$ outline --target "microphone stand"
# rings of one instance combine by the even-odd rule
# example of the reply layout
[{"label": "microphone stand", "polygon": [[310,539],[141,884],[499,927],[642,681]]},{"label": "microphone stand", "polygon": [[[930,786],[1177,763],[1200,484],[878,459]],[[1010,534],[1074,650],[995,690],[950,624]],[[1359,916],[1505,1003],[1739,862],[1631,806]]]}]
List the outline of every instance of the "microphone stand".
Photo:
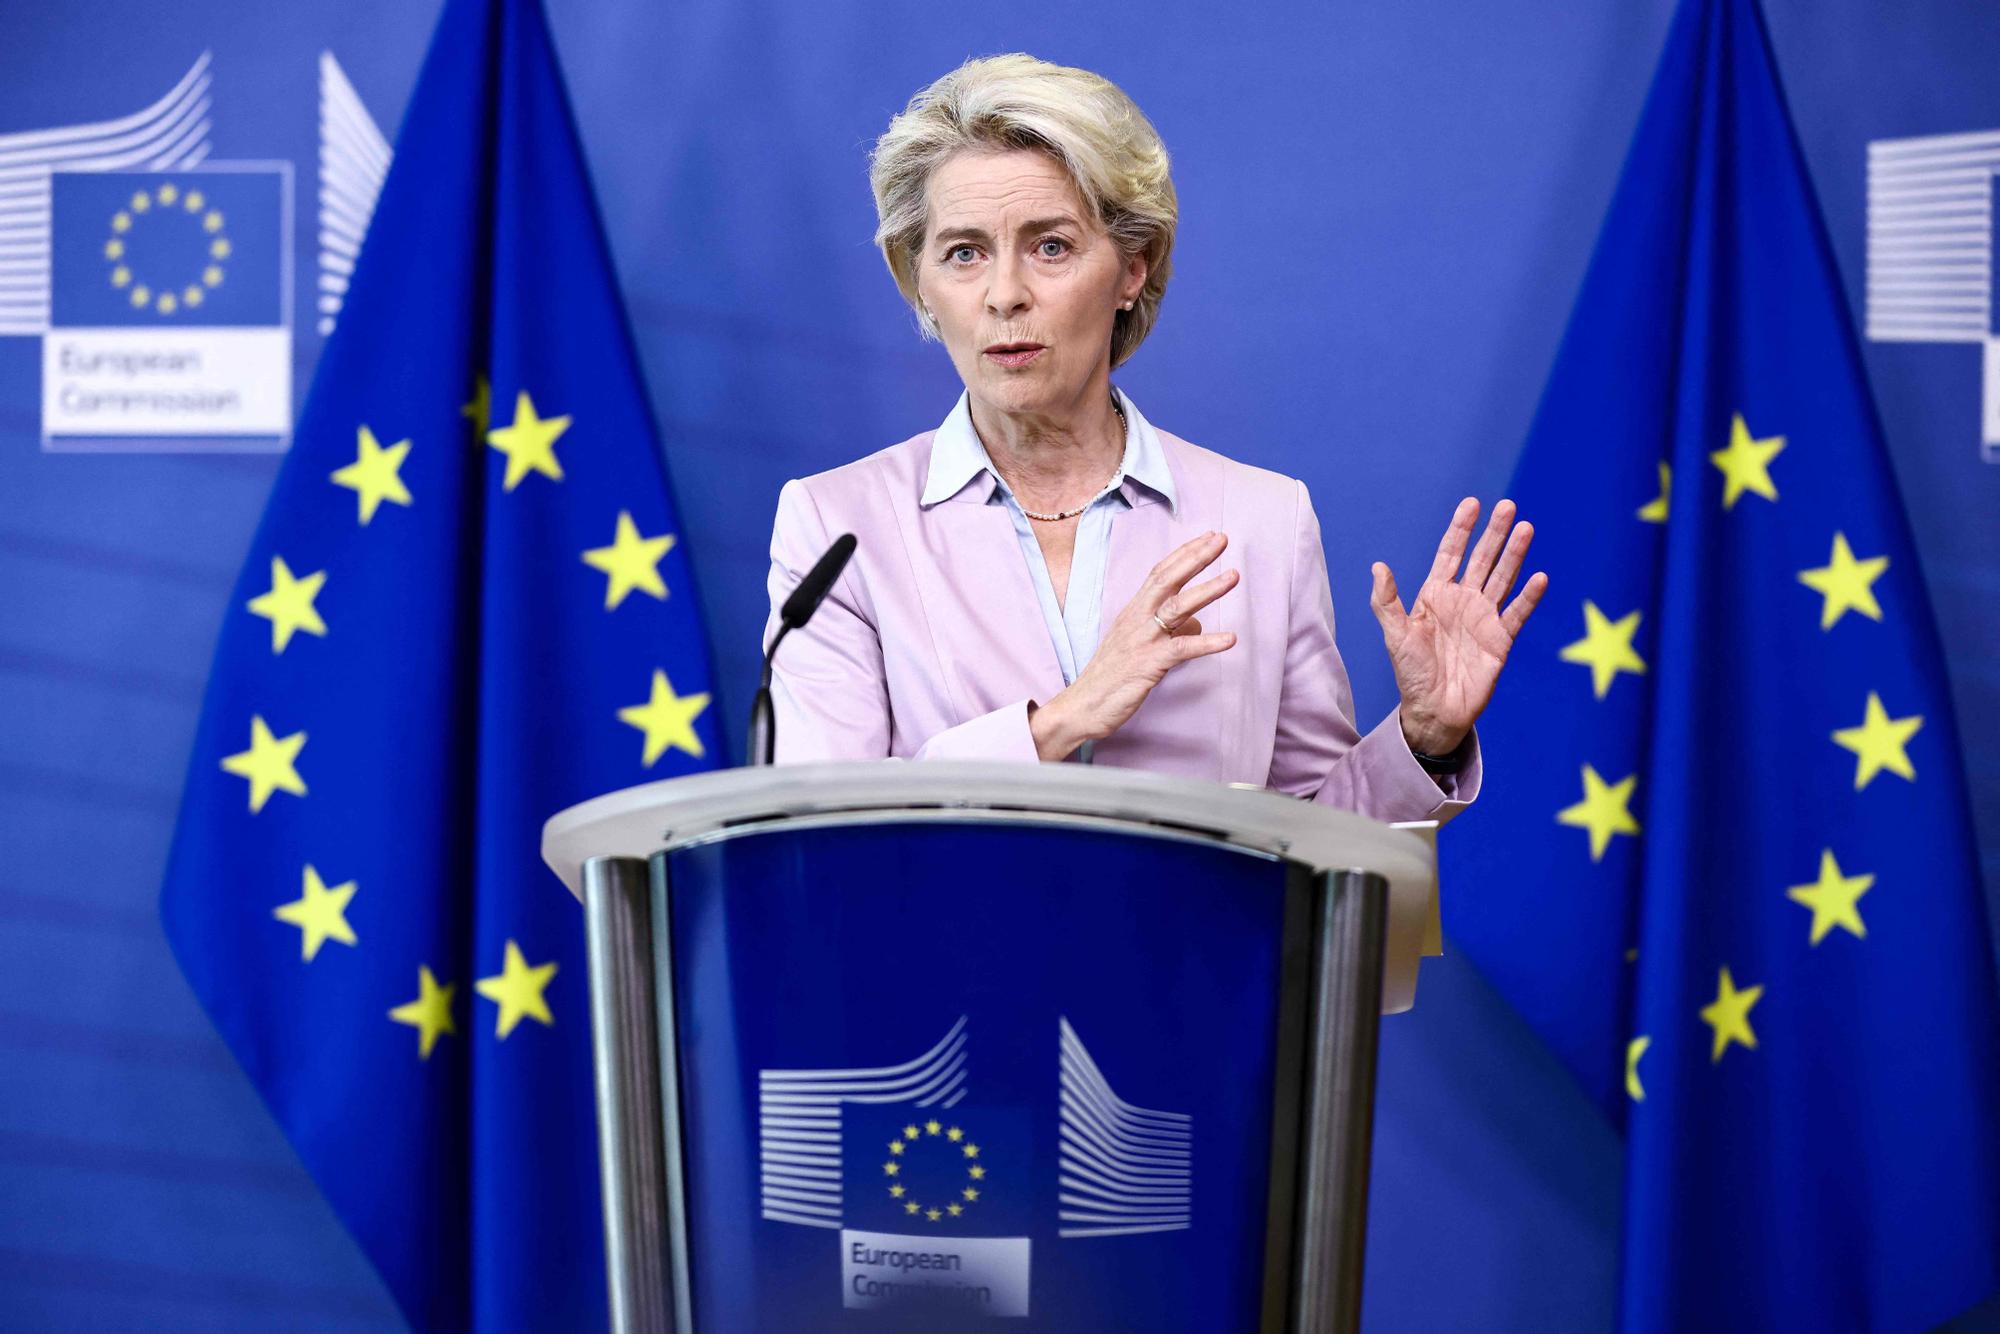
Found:
[{"label": "microphone stand", "polygon": [[780,628],[764,655],[760,684],[755,696],[746,748],[746,766],[770,765],[775,752],[775,717],[771,686],[775,653],[786,634],[809,621],[854,553],[858,539],[849,532],[838,537],[793,590],[779,610]]},{"label": "microphone stand", "polygon": [[794,626],[782,624],[763,660],[761,680],[754,697],[746,747],[746,766],[770,765],[773,761],[775,742],[775,720],[771,686],[774,658],[778,645]]}]

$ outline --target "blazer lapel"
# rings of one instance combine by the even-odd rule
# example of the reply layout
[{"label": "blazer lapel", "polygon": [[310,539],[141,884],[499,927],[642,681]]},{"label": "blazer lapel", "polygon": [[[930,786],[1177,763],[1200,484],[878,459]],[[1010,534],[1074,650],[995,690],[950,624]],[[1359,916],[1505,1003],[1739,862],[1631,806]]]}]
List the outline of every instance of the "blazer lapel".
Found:
[{"label": "blazer lapel", "polygon": [[980,503],[977,487],[924,509],[900,509],[938,661],[939,675],[961,723],[1027,695],[1044,703],[1064,687],[1062,674],[1020,542],[1004,506]]},{"label": "blazer lapel", "polygon": [[[1220,499],[1214,486],[1172,436],[1158,432],[1173,477],[1180,510],[1176,514],[1159,496],[1148,493],[1146,502],[1117,517],[1111,529],[1100,624],[1105,628],[1130,603],[1155,565],[1177,547],[1201,533],[1219,527]],[[1236,564],[1231,551],[1188,580],[1184,588],[1206,581]],[[1217,615],[1227,609],[1227,599],[1198,614],[1205,632],[1224,627]]]},{"label": "blazer lapel", "polygon": [[[1231,669],[1242,667],[1211,656],[1184,663],[1171,671],[1119,731],[1097,744],[1094,761],[1194,776],[1236,778],[1243,776],[1224,772],[1228,759],[1242,743],[1242,704],[1250,695],[1230,691]],[[1179,505],[1177,514],[1154,492],[1113,523],[1105,583],[1102,624],[1106,627],[1134,599],[1152,568],[1177,547],[1208,530],[1226,531],[1222,471],[1174,437],[1158,432],[1172,472]],[[1241,587],[1196,613],[1204,633],[1246,629],[1250,618]],[[1233,568],[1240,569],[1247,533],[1235,533],[1230,548],[1182,584],[1183,591]]]}]

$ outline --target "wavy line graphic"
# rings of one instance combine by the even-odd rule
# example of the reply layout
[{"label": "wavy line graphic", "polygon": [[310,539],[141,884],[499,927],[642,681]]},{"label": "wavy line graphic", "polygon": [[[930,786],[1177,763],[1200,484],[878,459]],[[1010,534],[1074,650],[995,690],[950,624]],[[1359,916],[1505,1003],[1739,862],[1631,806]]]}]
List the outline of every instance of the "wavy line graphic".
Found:
[{"label": "wavy line graphic", "polygon": [[204,51],[172,91],[142,111],[119,119],[73,126],[0,134],[0,336],[35,336],[47,333],[50,316],[50,277],[51,172],[59,171],[170,170],[196,166],[210,154],[210,54]]},{"label": "wavy line graphic", "polygon": [[1139,1107],[1119,1099],[1067,1019],[1059,1019],[1059,1206],[1059,1237],[1101,1237],[1189,1229],[1192,1205],[1191,1116]]},{"label": "wavy line graphic", "polygon": [[1868,145],[1866,304],[1867,335],[1872,341],[1983,342],[1988,338],[1991,302],[1992,199],[1996,172],[2000,172],[2000,131],[1875,141]]},{"label": "wavy line graphic", "polygon": [[333,331],[384,180],[394,153],[331,51],[323,51],[319,63],[319,125],[318,332],[324,337]]}]

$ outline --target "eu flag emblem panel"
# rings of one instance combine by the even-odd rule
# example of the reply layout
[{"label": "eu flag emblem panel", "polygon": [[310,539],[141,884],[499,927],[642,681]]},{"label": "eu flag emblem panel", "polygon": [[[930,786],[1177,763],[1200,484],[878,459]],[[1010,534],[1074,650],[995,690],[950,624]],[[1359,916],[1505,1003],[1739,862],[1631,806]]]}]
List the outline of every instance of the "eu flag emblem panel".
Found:
[{"label": "eu flag emblem panel", "polygon": [[257,167],[238,163],[233,169],[160,172],[56,172],[51,179],[52,324],[58,327],[250,327],[283,325],[289,300],[288,223],[289,163]]}]

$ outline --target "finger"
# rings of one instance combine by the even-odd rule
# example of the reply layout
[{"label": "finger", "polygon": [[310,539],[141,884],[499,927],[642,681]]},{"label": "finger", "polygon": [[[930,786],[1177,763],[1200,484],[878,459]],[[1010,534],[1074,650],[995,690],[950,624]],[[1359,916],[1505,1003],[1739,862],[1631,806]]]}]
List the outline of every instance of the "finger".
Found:
[{"label": "finger", "polygon": [[1238,641],[1235,632],[1225,631],[1207,634],[1176,636],[1168,642],[1175,665],[1199,657],[1223,651],[1233,646]]},{"label": "finger", "polygon": [[1454,578],[1479,514],[1479,501],[1474,497],[1466,497],[1457,507],[1438,549],[1429,578],[1448,580]]},{"label": "finger", "polygon": [[1371,566],[1372,582],[1370,605],[1386,636],[1393,637],[1401,635],[1407,615],[1399,597],[1393,573],[1385,563],[1377,562]]},{"label": "finger", "polygon": [[1501,616],[1502,625],[1510,636],[1518,636],[1529,615],[1540,600],[1548,585],[1548,575],[1538,571],[1529,578],[1519,595],[1510,603]]},{"label": "finger", "polygon": [[1158,562],[1148,577],[1145,590],[1149,595],[1150,605],[1157,608],[1161,599],[1179,588],[1190,578],[1213,561],[1227,547],[1227,535],[1217,532],[1208,532],[1183,544]]},{"label": "finger", "polygon": [[[1175,619],[1166,615],[1164,606],[1162,611],[1154,614],[1149,619],[1165,630],[1168,637],[1202,633],[1202,625],[1199,619],[1192,615],[1185,615]],[[1150,636],[1156,640],[1158,636]],[[1170,598],[1169,603],[1174,600]]]},{"label": "finger", "polygon": [[1506,599],[1520,570],[1534,533],[1532,524],[1524,521],[1515,525],[1500,559],[1493,572],[1486,581],[1482,591],[1496,606]]},{"label": "finger", "polygon": [[[1234,587],[1240,578],[1240,571],[1228,570],[1203,583],[1171,595],[1162,606],[1160,614],[1162,620],[1177,627],[1185,622],[1181,618],[1206,606]],[[1174,614],[1168,614],[1168,605],[1173,608]]]},{"label": "finger", "polygon": [[1504,498],[1495,505],[1488,524],[1467,562],[1462,581],[1472,588],[1481,588],[1488,579],[1501,552],[1515,513],[1515,506],[1511,500]]}]

